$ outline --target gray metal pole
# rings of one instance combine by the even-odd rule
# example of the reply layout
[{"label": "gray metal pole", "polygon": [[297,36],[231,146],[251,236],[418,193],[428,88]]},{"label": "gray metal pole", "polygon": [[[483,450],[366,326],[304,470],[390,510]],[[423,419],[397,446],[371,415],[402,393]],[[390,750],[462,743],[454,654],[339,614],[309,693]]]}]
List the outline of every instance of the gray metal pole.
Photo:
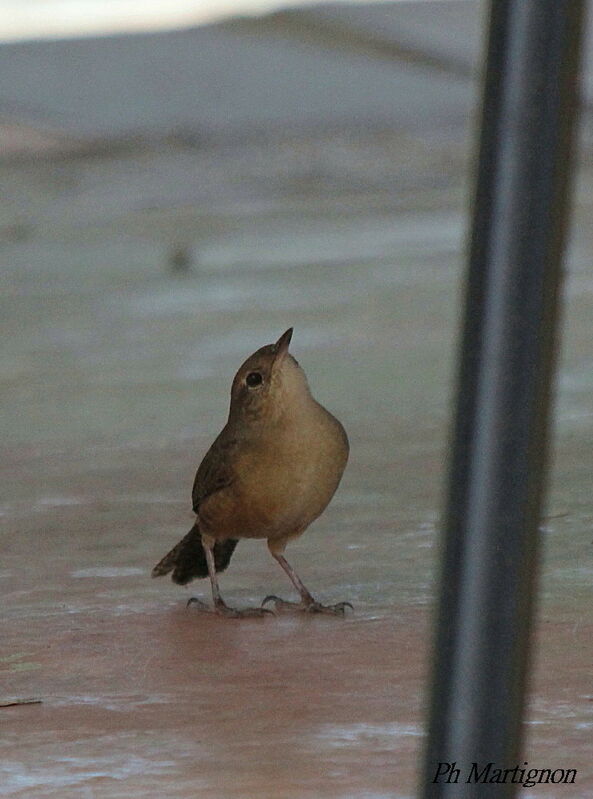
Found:
[{"label": "gray metal pole", "polygon": [[[492,0],[481,126],[481,134],[455,422],[451,454],[442,564],[440,604],[437,617],[429,732],[421,786],[424,799],[509,799],[520,786],[520,770],[500,785],[466,781],[489,763],[502,770],[521,766],[521,732],[538,556],[538,525],[542,501],[562,257],[564,246],[578,76],[580,41],[584,4],[581,0]],[[438,764],[455,764],[448,772]]]}]

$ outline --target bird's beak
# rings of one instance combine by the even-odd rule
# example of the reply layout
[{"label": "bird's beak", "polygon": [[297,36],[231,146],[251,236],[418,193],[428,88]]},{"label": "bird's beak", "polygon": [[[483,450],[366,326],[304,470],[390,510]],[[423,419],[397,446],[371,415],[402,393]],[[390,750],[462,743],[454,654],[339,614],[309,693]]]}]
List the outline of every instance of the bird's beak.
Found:
[{"label": "bird's beak", "polygon": [[282,334],[282,335],[274,345],[275,355],[275,361],[282,360],[288,351],[288,349],[292,336],[293,332],[293,328],[291,327]]}]

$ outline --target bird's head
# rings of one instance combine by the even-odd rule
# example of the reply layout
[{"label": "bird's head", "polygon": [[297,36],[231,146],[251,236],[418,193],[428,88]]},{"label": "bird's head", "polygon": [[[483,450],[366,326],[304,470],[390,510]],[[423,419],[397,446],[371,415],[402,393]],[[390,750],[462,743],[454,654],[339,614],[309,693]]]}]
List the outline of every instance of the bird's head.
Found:
[{"label": "bird's head", "polygon": [[289,328],[274,344],[264,346],[251,355],[241,366],[234,378],[231,391],[231,400],[230,417],[254,421],[273,422],[297,409],[299,403],[309,397],[309,390],[305,374],[298,363],[288,351],[293,329]]}]

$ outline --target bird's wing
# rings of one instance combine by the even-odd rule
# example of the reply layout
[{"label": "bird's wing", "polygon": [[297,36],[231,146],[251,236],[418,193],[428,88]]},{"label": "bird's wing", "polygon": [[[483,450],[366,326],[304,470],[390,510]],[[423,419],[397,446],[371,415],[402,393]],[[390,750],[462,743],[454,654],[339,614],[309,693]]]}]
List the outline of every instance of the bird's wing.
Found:
[{"label": "bird's wing", "polygon": [[226,488],[232,484],[234,477],[232,468],[233,456],[237,446],[237,440],[225,434],[224,429],[209,450],[198,468],[193,485],[192,498],[194,512],[198,514],[200,505],[210,496]]}]

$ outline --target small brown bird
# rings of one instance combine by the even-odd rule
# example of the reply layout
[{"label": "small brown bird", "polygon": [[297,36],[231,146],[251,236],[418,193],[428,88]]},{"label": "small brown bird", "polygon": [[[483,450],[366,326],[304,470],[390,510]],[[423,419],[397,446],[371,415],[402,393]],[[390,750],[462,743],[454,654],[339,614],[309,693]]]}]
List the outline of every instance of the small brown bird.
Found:
[{"label": "small brown bird", "polygon": [[[193,486],[193,508],[198,518],[191,530],[153,569],[152,576],[157,577],[171,572],[174,583],[185,584],[197,577],[210,577],[215,613],[234,617],[270,613],[262,606],[270,601],[276,608],[295,607],[309,612],[344,613],[348,603],[325,606],[316,601],[283,555],[287,543],[300,535],[323,512],[337,489],[348,459],[349,443],[341,423],[312,397],[304,372],[288,350],[293,331],[291,327],[274,344],[261,347],[242,364],[233,381],[228,421],[199,466]],[[265,538],[270,552],[287,574],[300,595],[301,603],[289,603],[275,596],[265,597],[261,608],[237,610],[226,605],[220,593],[216,574],[227,567],[240,538]],[[189,600],[207,608],[199,600]]]}]

